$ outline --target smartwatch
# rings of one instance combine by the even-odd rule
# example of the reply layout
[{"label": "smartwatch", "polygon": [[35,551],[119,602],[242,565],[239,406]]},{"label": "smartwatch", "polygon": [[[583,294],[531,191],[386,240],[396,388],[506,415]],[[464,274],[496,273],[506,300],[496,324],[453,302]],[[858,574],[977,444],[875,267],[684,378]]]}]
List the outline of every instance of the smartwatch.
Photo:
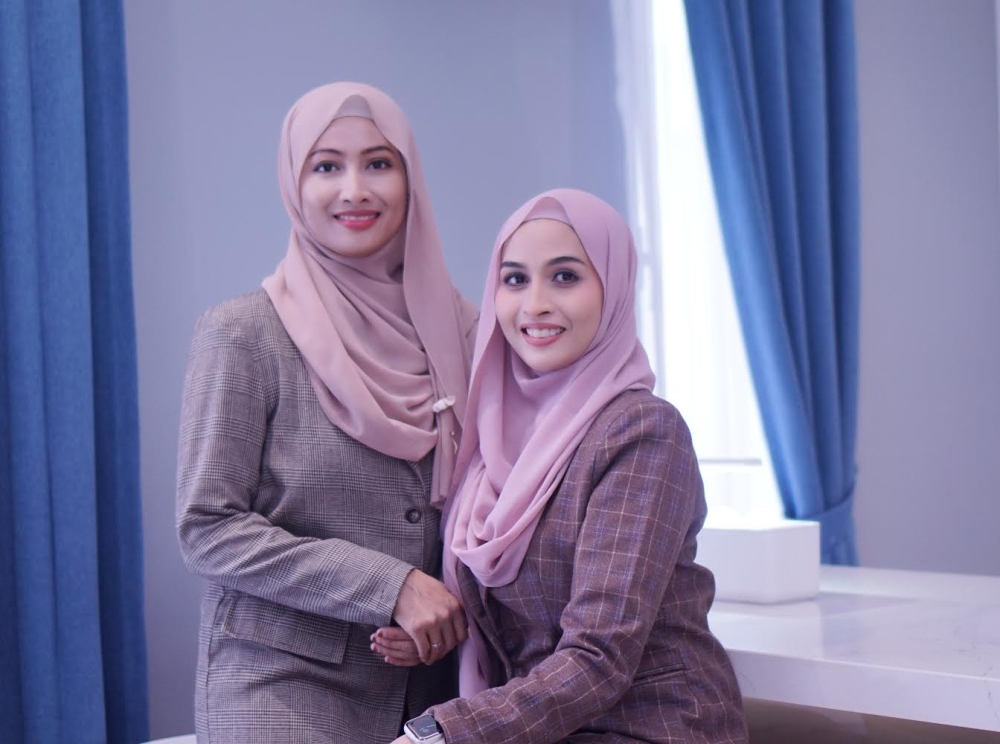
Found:
[{"label": "smartwatch", "polygon": [[432,714],[423,714],[408,721],[404,724],[403,729],[404,733],[412,744],[444,744],[445,740],[442,730]]}]

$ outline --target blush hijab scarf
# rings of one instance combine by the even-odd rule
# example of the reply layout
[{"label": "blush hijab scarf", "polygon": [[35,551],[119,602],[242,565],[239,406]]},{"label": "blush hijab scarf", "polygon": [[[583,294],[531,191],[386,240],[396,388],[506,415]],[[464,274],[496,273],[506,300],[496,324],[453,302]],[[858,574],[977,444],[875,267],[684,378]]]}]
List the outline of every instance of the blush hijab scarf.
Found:
[{"label": "blush hijab scarf", "polygon": [[[476,313],[451,286],[411,127],[400,107],[384,93],[366,85],[342,82],[322,86],[307,93],[293,105],[284,122],[278,156],[278,175],[281,194],[292,224],[287,253],[263,285],[289,335],[303,357],[318,400],[329,420],[351,437],[385,455],[417,462],[436,447],[430,501],[439,506],[448,493],[466,400],[470,358],[466,337]],[[408,209],[404,227],[383,248],[364,258],[343,257],[317,239],[305,220],[300,196],[300,175],[313,145],[335,119],[355,115],[370,119],[404,160],[408,184]]]},{"label": "blush hijab scarf", "polygon": [[[497,238],[489,268],[481,311],[463,441],[458,455],[456,481],[460,483],[446,510],[444,575],[450,590],[459,595],[455,560],[468,566],[481,586],[497,588],[515,580],[545,506],[559,486],[573,455],[596,417],[606,405],[626,390],[652,389],[655,378],[637,334],[634,306],[637,256],[627,223],[612,207],[589,193],[564,188],[542,193],[519,208],[503,226]],[[596,336],[581,357],[562,369],[536,374],[514,354],[497,324],[494,302],[504,244],[523,222],[541,218],[560,220],[574,229],[599,276],[605,293],[602,314]],[[465,698],[487,687],[483,660],[486,646],[470,616],[469,637],[460,650],[460,693]]]}]

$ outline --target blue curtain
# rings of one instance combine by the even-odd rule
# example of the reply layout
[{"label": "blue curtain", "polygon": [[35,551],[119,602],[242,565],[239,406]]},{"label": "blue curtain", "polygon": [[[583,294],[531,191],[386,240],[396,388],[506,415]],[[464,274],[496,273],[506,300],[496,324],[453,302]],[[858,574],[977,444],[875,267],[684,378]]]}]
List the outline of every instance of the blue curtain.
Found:
[{"label": "blue curtain", "polygon": [[1,0],[0,5],[0,305],[0,669],[0,740],[28,744],[132,744],[147,738],[146,672],[142,604],[136,353],[131,281],[126,91],[123,18],[120,0]]},{"label": "blue curtain", "polygon": [[690,42],[707,144],[733,286],[765,430],[787,516],[820,521],[823,562],[850,564],[857,562],[852,513],[857,405],[859,285],[859,220],[857,122],[853,12],[851,0],[686,0]]}]

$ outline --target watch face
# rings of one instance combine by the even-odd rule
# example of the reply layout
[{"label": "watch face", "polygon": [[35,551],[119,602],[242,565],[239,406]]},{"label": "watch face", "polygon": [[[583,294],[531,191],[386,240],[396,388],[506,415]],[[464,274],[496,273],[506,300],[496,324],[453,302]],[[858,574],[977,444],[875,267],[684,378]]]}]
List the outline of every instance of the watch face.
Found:
[{"label": "watch face", "polygon": [[413,735],[419,740],[428,739],[433,737],[441,731],[435,719],[430,714],[424,714],[407,722],[406,726]]}]

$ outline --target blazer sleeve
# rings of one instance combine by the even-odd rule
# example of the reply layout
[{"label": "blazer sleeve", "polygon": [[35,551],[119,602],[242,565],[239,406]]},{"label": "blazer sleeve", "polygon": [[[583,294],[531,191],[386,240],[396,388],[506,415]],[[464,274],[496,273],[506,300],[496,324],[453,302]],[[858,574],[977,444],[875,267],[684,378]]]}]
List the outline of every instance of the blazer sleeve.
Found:
[{"label": "blazer sleeve", "polygon": [[276,386],[267,384],[254,349],[267,344],[251,343],[241,322],[210,311],[198,322],[190,353],[183,396],[178,457],[177,492],[177,530],[182,556],[190,571],[217,584],[299,610],[352,622],[388,625],[402,584],[413,567],[391,556],[343,540],[296,536],[273,524],[252,509],[260,478],[263,448],[268,429],[269,396],[277,395]]},{"label": "blazer sleeve", "polygon": [[643,402],[633,405],[609,424],[594,449],[593,491],[590,496],[575,552],[571,597],[561,616],[562,636],[554,653],[524,676],[512,679],[505,685],[483,691],[472,698],[452,700],[432,710],[445,732],[447,744],[504,740],[538,743],[559,741],[614,705],[629,689],[694,516],[700,476],[687,427],[677,410],[662,401]]}]

